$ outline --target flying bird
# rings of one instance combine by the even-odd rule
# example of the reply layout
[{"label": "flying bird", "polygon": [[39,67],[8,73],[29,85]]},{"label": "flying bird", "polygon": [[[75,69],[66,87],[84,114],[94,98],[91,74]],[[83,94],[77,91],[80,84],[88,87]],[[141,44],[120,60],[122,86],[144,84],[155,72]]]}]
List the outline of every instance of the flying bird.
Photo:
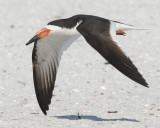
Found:
[{"label": "flying bird", "polygon": [[64,50],[65,50],[77,39],[82,35],[85,39],[88,44],[92,47],[112,65],[118,70],[129,78],[138,83],[148,88],[147,83],[136,67],[117,44],[116,35],[125,35],[125,32],[129,30],[138,30],[139,28],[119,22],[110,20],[95,16],[89,15],[76,15],[66,19],[61,19],[50,22],[33,37],[26,45],[30,44],[30,43],[34,42],[34,46],[32,54],[33,73],[34,85],[37,99],[42,112],[46,115],[46,111],[49,110],[49,105],[51,102],[52,94],[55,85],[56,75],[61,57]]}]

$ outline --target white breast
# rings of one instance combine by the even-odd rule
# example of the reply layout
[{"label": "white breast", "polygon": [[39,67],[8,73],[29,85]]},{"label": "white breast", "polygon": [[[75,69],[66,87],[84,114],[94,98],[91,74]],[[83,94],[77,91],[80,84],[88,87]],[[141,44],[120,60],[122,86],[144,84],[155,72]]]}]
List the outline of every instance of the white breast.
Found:
[{"label": "white breast", "polygon": [[57,57],[60,62],[60,60],[62,55],[64,50],[65,50],[77,39],[81,36],[79,32],[75,29],[77,28],[75,27],[71,29],[67,29],[56,26],[50,25],[48,25],[45,27],[51,30],[49,34],[50,35],[46,37],[41,39],[41,40],[38,41],[38,43],[43,45],[43,46],[47,45],[52,49],[58,53],[58,57]]}]

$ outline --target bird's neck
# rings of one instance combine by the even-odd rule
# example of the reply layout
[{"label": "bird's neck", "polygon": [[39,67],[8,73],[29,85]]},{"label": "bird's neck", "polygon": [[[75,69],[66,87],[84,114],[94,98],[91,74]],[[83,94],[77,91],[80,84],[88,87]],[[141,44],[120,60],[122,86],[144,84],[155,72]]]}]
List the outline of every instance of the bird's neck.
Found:
[{"label": "bird's neck", "polygon": [[58,26],[52,25],[47,25],[46,28],[51,30],[51,34],[52,33],[56,35],[61,35],[70,37],[79,36],[80,36],[80,34],[77,30],[76,28],[79,24],[78,22],[77,25],[74,27],[70,29],[66,28],[62,27],[64,28]]}]

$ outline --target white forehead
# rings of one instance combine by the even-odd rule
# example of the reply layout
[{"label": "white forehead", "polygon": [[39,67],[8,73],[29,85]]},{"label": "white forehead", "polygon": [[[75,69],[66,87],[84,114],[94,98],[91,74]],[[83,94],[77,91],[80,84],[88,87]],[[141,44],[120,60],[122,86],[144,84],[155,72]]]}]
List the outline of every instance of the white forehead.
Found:
[{"label": "white forehead", "polygon": [[57,30],[62,30],[62,28],[58,26],[51,25],[47,25],[46,28],[50,30],[59,31]]},{"label": "white forehead", "polygon": [[69,35],[72,36],[79,35],[81,34],[77,31],[76,27],[75,27],[71,29],[63,28],[58,26],[52,25],[47,25],[46,28],[52,31],[50,33],[58,34],[63,35]]}]

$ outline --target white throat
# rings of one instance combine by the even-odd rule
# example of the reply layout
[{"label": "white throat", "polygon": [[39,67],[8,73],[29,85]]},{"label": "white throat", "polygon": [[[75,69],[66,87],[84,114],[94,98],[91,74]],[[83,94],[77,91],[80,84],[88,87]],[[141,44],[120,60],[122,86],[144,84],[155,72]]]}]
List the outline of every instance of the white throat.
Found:
[{"label": "white throat", "polygon": [[56,50],[58,51],[59,55],[58,59],[59,61],[63,52],[64,51],[76,40],[82,35],[76,30],[77,24],[74,28],[70,29],[62,28],[57,26],[51,25],[47,25],[46,28],[51,30],[48,37],[44,38],[41,39],[40,42],[44,42],[47,43]]}]

